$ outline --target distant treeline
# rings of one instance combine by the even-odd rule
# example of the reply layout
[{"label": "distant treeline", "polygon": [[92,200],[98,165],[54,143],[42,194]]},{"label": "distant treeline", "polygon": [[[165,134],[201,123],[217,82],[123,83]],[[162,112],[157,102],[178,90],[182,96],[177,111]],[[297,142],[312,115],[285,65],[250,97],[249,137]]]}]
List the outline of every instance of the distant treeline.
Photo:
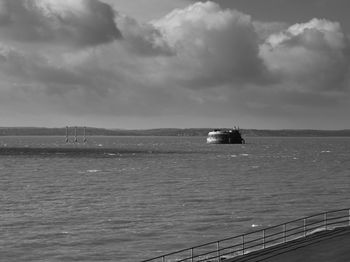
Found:
[{"label": "distant treeline", "polygon": [[[88,127],[86,129],[86,135],[91,136],[207,136],[208,132],[216,128],[188,128],[184,129],[172,128],[165,128],[141,130],[108,129]],[[350,130],[269,130],[247,129],[241,129],[243,136],[252,137],[312,137],[324,137],[329,136],[346,137],[350,137]],[[23,127],[22,127],[0,127],[0,136],[66,136],[66,127],[58,128]],[[83,135],[83,127],[78,127],[77,132],[79,136]],[[74,136],[74,128],[69,128],[69,135]]]}]

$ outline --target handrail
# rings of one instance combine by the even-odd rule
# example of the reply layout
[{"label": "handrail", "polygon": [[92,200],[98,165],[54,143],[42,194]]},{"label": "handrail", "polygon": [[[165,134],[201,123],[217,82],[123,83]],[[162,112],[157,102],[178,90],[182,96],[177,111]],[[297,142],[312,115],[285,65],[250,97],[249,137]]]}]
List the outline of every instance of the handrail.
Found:
[{"label": "handrail", "polygon": [[[145,260],[140,262],[155,262],[159,261],[164,262],[196,262],[213,261],[212,259],[219,261],[227,256],[233,257],[239,255],[243,255],[249,252],[257,250],[262,250],[268,247],[293,240],[297,238],[305,237],[316,230],[325,230],[337,227],[341,227],[350,226],[350,208],[333,210],[316,214],[293,220],[273,226],[239,235],[218,240],[169,253]],[[232,240],[241,240],[238,244],[221,247],[219,245]],[[200,253],[194,252],[199,249],[206,249]],[[175,255],[182,256],[178,258],[169,258]],[[301,225],[292,227],[293,224],[301,223]],[[250,237],[256,235],[260,236],[250,239]],[[268,231],[278,230],[275,231],[268,234]],[[313,221],[308,222],[311,218]],[[216,244],[215,248],[211,247]]]}]

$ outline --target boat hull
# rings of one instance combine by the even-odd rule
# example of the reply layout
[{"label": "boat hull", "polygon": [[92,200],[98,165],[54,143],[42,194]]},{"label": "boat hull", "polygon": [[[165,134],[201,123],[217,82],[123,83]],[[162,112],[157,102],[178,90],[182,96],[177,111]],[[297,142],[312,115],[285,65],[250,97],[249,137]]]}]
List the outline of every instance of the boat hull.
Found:
[{"label": "boat hull", "polygon": [[244,140],[238,130],[231,130],[227,131],[213,131],[208,133],[207,142],[209,144],[244,144]]}]

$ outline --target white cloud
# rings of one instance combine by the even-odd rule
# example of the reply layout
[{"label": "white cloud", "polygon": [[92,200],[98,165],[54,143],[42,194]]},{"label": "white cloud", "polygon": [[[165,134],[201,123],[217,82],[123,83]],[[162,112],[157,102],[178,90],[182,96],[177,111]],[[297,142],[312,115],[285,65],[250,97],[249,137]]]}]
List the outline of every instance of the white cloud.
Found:
[{"label": "white cloud", "polygon": [[282,82],[295,84],[293,88],[300,90],[313,90],[318,91],[341,90],[347,87],[348,76],[350,59],[349,54],[349,43],[346,36],[337,22],[332,22],[325,20],[313,19],[306,23],[292,25],[286,30],[268,37],[266,41],[260,48],[260,54],[271,73]]},{"label": "white cloud", "polygon": [[170,46],[176,51],[177,56],[174,60],[169,61],[167,71],[177,73],[168,76],[179,84],[190,88],[215,87],[225,84],[242,84],[259,81],[263,78],[263,65],[262,61],[258,56],[258,37],[254,29],[250,16],[244,14],[233,10],[222,10],[219,5],[212,2],[208,2],[204,3],[198,2],[184,9],[178,9],[172,12],[160,20],[154,22],[155,27],[159,29]]}]

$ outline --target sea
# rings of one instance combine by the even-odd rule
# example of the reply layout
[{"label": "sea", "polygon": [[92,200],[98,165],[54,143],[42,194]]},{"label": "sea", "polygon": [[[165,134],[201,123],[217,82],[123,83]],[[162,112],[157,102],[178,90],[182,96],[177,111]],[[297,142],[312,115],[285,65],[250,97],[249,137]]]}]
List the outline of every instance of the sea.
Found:
[{"label": "sea", "polygon": [[321,212],[350,207],[350,137],[245,137],[246,145],[220,145],[206,144],[206,137],[88,137],[87,143],[65,143],[65,137],[18,137],[0,137],[0,261],[9,262],[103,261],[136,262],[181,249],[232,236]]}]

